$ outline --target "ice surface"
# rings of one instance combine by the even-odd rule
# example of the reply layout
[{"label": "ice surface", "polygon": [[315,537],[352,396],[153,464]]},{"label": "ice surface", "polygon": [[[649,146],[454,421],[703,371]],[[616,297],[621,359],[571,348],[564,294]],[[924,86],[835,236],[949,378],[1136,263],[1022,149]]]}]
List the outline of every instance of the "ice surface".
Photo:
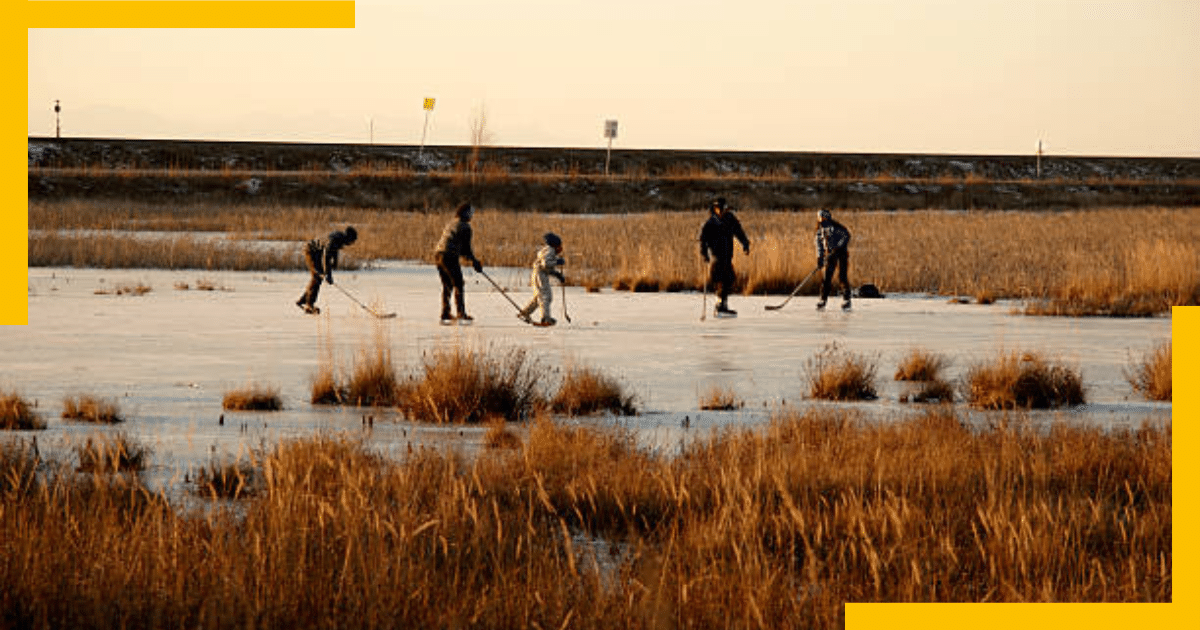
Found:
[{"label": "ice surface", "polygon": [[[815,298],[798,296],[779,311],[764,310],[784,298],[731,296],[734,319],[701,318],[702,300],[698,293],[634,293],[567,288],[567,323],[560,289],[554,292],[555,327],[534,328],[517,319],[515,309],[480,276],[467,270],[467,310],[477,318],[472,326],[439,326],[440,282],[433,266],[390,262],[371,269],[337,274],[340,286],[379,312],[397,312],[397,319],[377,320],[332,286],[321,289],[321,316],[305,316],[294,304],[308,282],[306,272],[229,272],[39,268],[29,269],[29,326],[0,328],[0,387],[37,401],[50,429],[36,433],[42,450],[62,450],[99,431],[122,431],[154,448],[152,476],[168,483],[220,456],[233,457],[288,437],[322,431],[368,432],[377,448],[392,453],[423,445],[478,446],[484,428],[409,424],[389,409],[328,408],[309,405],[311,381],[329,343],[337,364],[348,367],[356,352],[375,347],[377,333],[386,336],[399,371],[415,370],[425,352],[456,342],[476,348],[523,346],[549,371],[576,363],[600,369],[622,381],[644,411],[638,417],[583,420],[629,426],[650,446],[667,448],[716,426],[763,424],[774,408],[835,405],[805,399],[805,363],[830,341],[872,358],[878,367],[879,400],[844,405],[884,419],[922,413],[926,406],[899,403],[906,386],[891,379],[899,360],[914,346],[942,354],[951,361],[946,377],[959,383],[973,363],[992,359],[1002,350],[1033,350],[1082,370],[1089,406],[1040,414],[1041,419],[1120,425],[1170,417],[1171,404],[1145,402],[1130,387],[1123,373],[1150,348],[1170,338],[1170,319],[1049,318],[1012,315],[1015,304],[964,305],[933,297],[892,295],[880,300],[855,300],[853,311],[815,311]],[[101,428],[59,419],[63,398],[76,393],[116,399],[128,423]],[[220,407],[224,392],[252,383],[278,387],[286,409],[281,412],[226,412]],[[713,385],[730,385],[746,405],[730,412],[699,411],[699,398]],[[487,269],[520,305],[530,298],[527,269]],[[96,293],[139,282],[154,289],[141,297]],[[194,285],[202,278],[227,291],[176,290],[176,283]],[[5,433],[0,439],[28,439],[33,433]]]}]

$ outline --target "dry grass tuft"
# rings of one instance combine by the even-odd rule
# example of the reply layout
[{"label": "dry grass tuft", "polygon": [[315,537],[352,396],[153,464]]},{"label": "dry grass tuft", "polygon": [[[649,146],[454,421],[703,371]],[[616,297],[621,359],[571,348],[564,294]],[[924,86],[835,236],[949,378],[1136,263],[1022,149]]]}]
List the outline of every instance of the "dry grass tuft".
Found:
[{"label": "dry grass tuft", "polygon": [[1170,340],[1160,344],[1145,355],[1139,363],[1135,363],[1132,368],[1126,370],[1126,378],[1136,392],[1140,393],[1148,399],[1158,401],[1172,401],[1172,346]]},{"label": "dry grass tuft", "polygon": [[974,406],[985,409],[1043,409],[1079,405],[1086,402],[1080,373],[1065,366],[1052,364],[1036,353],[1023,353],[1015,352],[1003,353],[991,364],[983,363],[973,366],[968,373],[968,401]]},{"label": "dry grass tuft", "polygon": [[260,492],[263,484],[262,471],[253,461],[240,460],[235,462],[212,462],[197,473],[194,482],[196,491],[203,496],[215,499],[219,498],[238,499],[250,497]]},{"label": "dry grass tuft", "polygon": [[85,394],[81,394],[64,398],[62,418],[86,422],[112,424],[125,421],[120,415],[117,402],[112,399],[104,399]]},{"label": "dry grass tuft", "polygon": [[476,350],[455,346],[448,349],[437,350],[426,356],[419,375],[410,377],[397,387],[397,406],[409,419],[437,423],[476,423],[498,418],[514,421],[529,417],[533,411],[545,404],[540,382],[543,370],[523,349],[493,350]]},{"label": "dry grass tuft", "polygon": [[9,430],[41,430],[46,428],[46,422],[34,411],[32,406],[15,391],[0,392],[0,429]]},{"label": "dry grass tuft", "polygon": [[619,415],[637,415],[636,407],[633,395],[624,393],[621,382],[593,368],[581,366],[573,366],[568,369],[558,390],[550,402],[550,407],[553,412],[573,416],[590,414],[600,412],[609,412]]},{"label": "dry grass tuft", "polygon": [[699,404],[701,410],[732,410],[744,407],[744,402],[733,388],[729,386],[717,385],[713,385],[700,397]]},{"label": "dry grass tuft", "polygon": [[921,348],[914,348],[908,352],[900,362],[894,377],[897,381],[931,381],[940,379],[942,370],[946,368],[949,362],[942,356]]},{"label": "dry grass tuft", "polygon": [[250,384],[242,388],[229,391],[224,394],[222,402],[223,408],[227,410],[241,410],[272,411],[281,410],[283,406],[278,387],[273,387],[256,384]]},{"label": "dry grass tuft", "polygon": [[501,420],[488,422],[488,428],[483,440],[484,446],[491,449],[520,449],[523,445],[522,441],[518,435],[508,427],[506,423]]},{"label": "dry grass tuft", "polygon": [[90,436],[83,445],[74,448],[79,461],[77,470],[81,472],[129,472],[142,470],[151,452],[149,448],[130,438],[123,432],[111,437],[99,436],[94,439]]},{"label": "dry grass tuft", "polygon": [[805,372],[809,387],[809,395],[813,398],[829,400],[870,400],[878,397],[875,384],[877,367],[874,361],[843,349],[838,343],[834,342],[826,346],[806,362]]},{"label": "dry grass tuft", "polygon": [[931,402],[944,403],[953,403],[956,399],[954,387],[947,381],[941,379],[925,380],[920,385],[920,386],[911,396],[911,401],[917,403],[927,403]]}]

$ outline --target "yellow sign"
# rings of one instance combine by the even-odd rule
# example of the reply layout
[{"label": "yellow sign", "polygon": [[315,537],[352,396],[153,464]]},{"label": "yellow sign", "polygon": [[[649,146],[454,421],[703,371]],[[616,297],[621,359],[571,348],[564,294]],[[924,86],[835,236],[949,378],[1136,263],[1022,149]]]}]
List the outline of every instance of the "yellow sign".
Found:
[{"label": "yellow sign", "polygon": [[434,109],[435,102],[435,98],[424,98],[424,110],[430,111]]}]

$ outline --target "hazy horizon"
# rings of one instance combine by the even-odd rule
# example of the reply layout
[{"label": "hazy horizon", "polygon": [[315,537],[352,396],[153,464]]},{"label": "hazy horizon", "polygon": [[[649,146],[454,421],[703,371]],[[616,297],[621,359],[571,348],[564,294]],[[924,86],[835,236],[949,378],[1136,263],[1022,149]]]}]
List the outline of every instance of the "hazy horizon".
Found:
[{"label": "hazy horizon", "polygon": [[[29,29],[28,135],[55,136],[55,100],[60,101],[63,136],[142,139],[420,145],[470,145],[472,124],[483,113],[492,147],[604,148],[604,121],[619,121],[613,149],[1032,155],[1040,139],[1047,155],[1200,158],[1200,0],[963,1],[814,0],[800,3],[751,0],[732,6],[712,0],[644,2],[613,0],[603,6],[570,7],[548,0],[519,0],[502,4],[476,0],[448,0],[433,6],[401,6],[378,0],[357,0],[355,29]],[[427,119],[421,103],[430,97],[437,101]]]}]

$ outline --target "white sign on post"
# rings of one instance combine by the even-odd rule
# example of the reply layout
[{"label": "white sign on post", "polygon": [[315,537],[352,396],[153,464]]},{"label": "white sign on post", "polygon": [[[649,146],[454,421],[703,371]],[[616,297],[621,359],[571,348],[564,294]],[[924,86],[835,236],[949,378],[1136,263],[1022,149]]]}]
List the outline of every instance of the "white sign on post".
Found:
[{"label": "white sign on post", "polygon": [[612,139],[617,137],[617,132],[618,120],[606,120],[605,125],[605,131],[604,129],[605,138]]}]

